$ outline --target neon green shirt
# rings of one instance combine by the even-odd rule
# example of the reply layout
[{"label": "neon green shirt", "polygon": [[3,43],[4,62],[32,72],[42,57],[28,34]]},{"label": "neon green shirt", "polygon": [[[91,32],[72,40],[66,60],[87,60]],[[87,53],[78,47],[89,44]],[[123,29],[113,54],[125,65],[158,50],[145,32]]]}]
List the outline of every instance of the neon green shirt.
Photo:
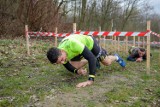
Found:
[{"label": "neon green shirt", "polygon": [[93,42],[94,44],[92,37],[85,35],[78,34],[75,34],[71,35],[63,39],[60,43],[58,47],[60,49],[64,50],[67,54],[67,61],[68,61],[75,57],[76,56],[77,56],[83,52],[85,45],[90,51],[93,47]]}]

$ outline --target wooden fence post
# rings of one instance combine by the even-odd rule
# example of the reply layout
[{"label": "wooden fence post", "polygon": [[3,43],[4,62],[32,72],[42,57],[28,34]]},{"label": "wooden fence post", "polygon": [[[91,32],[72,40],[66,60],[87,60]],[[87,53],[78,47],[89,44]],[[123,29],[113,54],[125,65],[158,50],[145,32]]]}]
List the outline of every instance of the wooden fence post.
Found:
[{"label": "wooden fence post", "polygon": [[28,25],[25,25],[25,31],[26,43],[27,53],[28,57],[30,55],[29,44],[29,40],[28,29]]},{"label": "wooden fence post", "polygon": [[144,36],[142,41],[143,43],[143,48],[145,48],[145,37]]},{"label": "wooden fence post", "polygon": [[[117,52],[117,43],[116,36],[114,36],[114,52]],[[116,33],[116,30],[115,31]]]},{"label": "wooden fence post", "polygon": [[117,41],[118,45],[118,47],[117,45],[118,49],[117,51],[119,52],[120,50],[120,37],[118,37],[118,43]]},{"label": "wooden fence post", "polygon": [[135,36],[133,36],[133,46],[137,46],[135,44]]},{"label": "wooden fence post", "polygon": [[[113,31],[113,18],[111,21],[111,31]],[[110,39],[114,40],[113,39],[113,37],[112,35]]]},{"label": "wooden fence post", "polygon": [[128,54],[128,36],[126,36],[126,54]]},{"label": "wooden fence post", "polygon": [[138,35],[138,47],[140,47],[140,37]]},{"label": "wooden fence post", "polygon": [[76,33],[76,23],[73,23],[73,33]]},{"label": "wooden fence post", "polygon": [[[57,36],[55,36],[55,44],[54,44],[56,48],[57,46]],[[55,34],[57,34],[58,31],[56,26],[55,30]]]},{"label": "wooden fence post", "polygon": [[[102,47],[101,40],[101,35],[98,35],[98,42]],[[101,32],[101,26],[99,26],[99,32]]]},{"label": "wooden fence post", "polygon": [[[146,66],[147,70],[147,74],[150,74],[150,32],[147,36],[147,59],[146,64],[147,62],[147,68]],[[147,21],[147,30],[150,30],[150,26],[151,22],[149,21]]]}]

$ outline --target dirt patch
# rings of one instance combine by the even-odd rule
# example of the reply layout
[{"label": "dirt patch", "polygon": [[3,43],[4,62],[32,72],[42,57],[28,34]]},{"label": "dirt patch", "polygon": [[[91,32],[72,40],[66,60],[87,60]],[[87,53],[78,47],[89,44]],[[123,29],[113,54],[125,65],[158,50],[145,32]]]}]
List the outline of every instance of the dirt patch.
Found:
[{"label": "dirt patch", "polygon": [[104,104],[106,100],[107,102],[107,96],[106,98],[105,93],[110,91],[113,90],[114,87],[115,86],[110,84],[115,84],[120,81],[125,81],[129,80],[125,77],[115,76],[109,76],[111,77],[107,77],[107,79],[103,81],[99,81],[95,83],[94,84],[94,85],[88,87],[77,89],[71,92],[64,92],[56,93],[54,92],[45,98],[44,102],[41,102],[37,105],[41,105],[43,107],[61,107],[59,106],[68,107],[85,107],[93,104],[97,106],[103,106],[103,102]]}]

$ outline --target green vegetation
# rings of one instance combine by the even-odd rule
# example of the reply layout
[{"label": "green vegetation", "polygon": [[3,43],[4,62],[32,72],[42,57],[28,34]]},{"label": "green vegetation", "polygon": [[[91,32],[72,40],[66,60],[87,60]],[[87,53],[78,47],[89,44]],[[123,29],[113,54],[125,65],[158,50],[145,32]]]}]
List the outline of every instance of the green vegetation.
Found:
[{"label": "green vegetation", "polygon": [[[81,77],[66,71],[66,69],[61,65],[51,65],[47,59],[45,54],[49,47],[53,46],[53,43],[49,41],[32,41],[31,46],[31,56],[27,56],[26,51],[25,42],[23,39],[9,40],[2,39],[0,42],[0,107],[15,107],[30,106],[38,106],[38,104],[48,105],[52,105],[52,101],[55,107],[64,106],[73,106],[98,107],[96,106],[103,107],[126,107],[130,106],[133,107],[160,106],[160,63],[158,59],[160,54],[158,50],[153,50],[153,56],[151,59],[151,71],[150,75],[146,75],[146,62],[138,63],[131,62],[127,62],[127,66],[126,69],[122,69],[117,63],[115,63],[108,67],[103,66],[97,72],[95,83],[91,86],[79,89],[75,88],[75,85],[80,82],[87,80],[87,77]],[[126,58],[126,56],[123,57]]]}]

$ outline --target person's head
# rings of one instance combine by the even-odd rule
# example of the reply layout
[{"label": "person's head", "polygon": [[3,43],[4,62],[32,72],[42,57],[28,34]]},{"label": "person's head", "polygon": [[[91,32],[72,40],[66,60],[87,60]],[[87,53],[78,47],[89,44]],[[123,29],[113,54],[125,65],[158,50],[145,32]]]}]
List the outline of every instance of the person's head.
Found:
[{"label": "person's head", "polygon": [[142,57],[144,56],[146,52],[145,49],[141,48],[140,48],[138,52],[139,56]]},{"label": "person's head", "polygon": [[50,48],[47,53],[47,57],[49,61],[53,64],[55,64],[53,63],[61,64],[65,63],[66,59],[66,53],[64,51],[59,49],[55,47],[51,48]]}]

